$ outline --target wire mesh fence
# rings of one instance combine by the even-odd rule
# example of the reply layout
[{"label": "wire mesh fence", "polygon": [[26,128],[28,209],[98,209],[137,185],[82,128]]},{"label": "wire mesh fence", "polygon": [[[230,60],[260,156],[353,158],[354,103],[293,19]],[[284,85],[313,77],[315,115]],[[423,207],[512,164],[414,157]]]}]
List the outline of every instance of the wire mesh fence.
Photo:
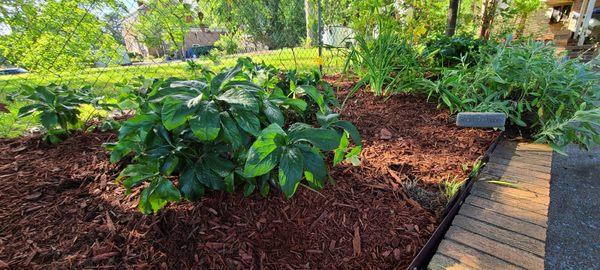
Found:
[{"label": "wire mesh fence", "polygon": [[16,109],[22,104],[7,102],[24,85],[42,85],[55,84],[77,87],[91,86],[98,94],[110,95],[115,93],[116,86],[141,76],[148,78],[162,78],[171,77],[188,78],[192,77],[191,63],[215,70],[235,64],[239,57],[249,57],[256,62],[269,64],[281,69],[311,70],[320,68],[323,73],[337,73],[343,68],[349,33],[344,27],[324,24],[324,17],[329,18],[323,12],[320,0],[275,0],[253,1],[229,0],[193,1],[181,0],[149,0],[143,1],[121,0],[53,0],[43,1],[9,0],[0,4],[0,103],[6,103],[10,112],[0,117],[0,137],[17,135],[31,125],[26,121],[18,121]]}]

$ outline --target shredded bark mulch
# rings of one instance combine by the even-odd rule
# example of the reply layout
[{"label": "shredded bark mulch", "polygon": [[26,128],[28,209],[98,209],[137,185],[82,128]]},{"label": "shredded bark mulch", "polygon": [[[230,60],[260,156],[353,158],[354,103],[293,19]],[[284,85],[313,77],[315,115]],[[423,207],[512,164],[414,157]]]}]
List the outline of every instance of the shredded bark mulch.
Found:
[{"label": "shredded bark mulch", "polygon": [[[232,194],[213,192],[198,202],[170,205],[156,215],[144,216],[136,210],[138,190],[131,196],[124,195],[124,189],[114,182],[120,168],[108,162],[108,154],[101,144],[115,140],[115,134],[96,132],[76,135],[55,146],[48,146],[37,138],[0,139],[0,268],[159,268],[244,269],[353,268],[390,269],[405,268],[434,231],[438,222],[436,214],[409,197],[402,187],[402,181],[418,181],[425,189],[436,190],[435,184],[447,176],[465,178],[461,164],[471,164],[490,144],[498,132],[456,128],[446,111],[418,97],[400,95],[385,99],[359,92],[347,105],[342,117],[355,123],[363,137],[362,166],[341,165],[332,169],[332,176],[337,183],[317,192],[302,186],[290,201],[275,193],[266,198],[255,195],[245,199],[239,192]],[[342,96],[350,85],[342,84]]]}]

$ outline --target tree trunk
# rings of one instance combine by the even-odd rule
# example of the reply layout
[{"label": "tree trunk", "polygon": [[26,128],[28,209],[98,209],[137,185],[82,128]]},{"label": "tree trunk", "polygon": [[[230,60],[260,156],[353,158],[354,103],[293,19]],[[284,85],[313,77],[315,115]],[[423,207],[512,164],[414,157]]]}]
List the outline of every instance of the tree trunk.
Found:
[{"label": "tree trunk", "polygon": [[450,37],[454,35],[456,30],[458,13],[459,8],[460,4],[460,0],[450,0],[448,13],[447,20],[447,26],[445,34]]},{"label": "tree trunk", "polygon": [[521,37],[523,34],[526,26],[527,20],[527,16],[528,18],[529,14],[522,14],[519,20],[517,28],[515,35],[516,38]]},{"label": "tree trunk", "polygon": [[312,0],[304,0],[305,10],[306,33],[306,39],[311,41],[311,45],[312,44],[316,41],[316,39],[315,33],[313,27],[314,25],[313,21],[314,15],[314,9],[313,5]]},{"label": "tree trunk", "polygon": [[484,39],[488,39],[490,35],[491,31],[491,25],[492,25],[499,0],[485,0],[483,8],[483,12],[482,25],[480,31],[480,37]]}]

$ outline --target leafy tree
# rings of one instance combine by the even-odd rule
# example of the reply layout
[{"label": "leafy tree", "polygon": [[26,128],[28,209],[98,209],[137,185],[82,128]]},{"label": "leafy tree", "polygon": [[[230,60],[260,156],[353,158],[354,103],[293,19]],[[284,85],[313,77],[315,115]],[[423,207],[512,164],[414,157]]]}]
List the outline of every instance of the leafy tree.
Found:
[{"label": "leafy tree", "polygon": [[133,30],[141,40],[145,44],[150,47],[159,48],[166,42],[171,53],[185,55],[185,38],[189,33],[191,28],[201,26],[201,18],[194,5],[185,2],[180,0],[148,0],[146,1],[140,1],[142,4],[136,18],[132,24]]},{"label": "leafy tree", "polygon": [[530,14],[540,8],[541,4],[540,0],[515,0],[513,6],[514,11],[516,14],[518,20],[516,29],[516,36],[522,36],[524,31],[527,20]]},{"label": "leafy tree", "polygon": [[123,13],[121,12],[116,11],[112,11],[105,14],[104,13],[103,19],[106,23],[104,29],[105,33],[110,33],[115,40],[116,41],[120,44],[124,44],[125,43],[124,38],[121,31],[122,31],[122,25],[121,25],[124,18]]},{"label": "leafy tree", "polygon": [[299,45],[303,37],[306,36],[306,23],[304,7],[304,0],[257,0],[253,1],[231,0],[212,0],[201,6],[202,14],[206,14],[206,22],[212,26],[225,27],[229,32],[236,33],[241,32],[248,35],[256,42],[262,43],[272,49],[287,47],[294,47]]},{"label": "leafy tree", "polygon": [[77,69],[91,66],[95,62],[104,59],[118,59],[119,56],[117,52],[118,45],[110,34],[105,31],[105,24],[94,14],[100,14],[102,10],[118,9],[120,5],[112,0],[83,1],[69,0],[52,0],[46,1],[24,0],[9,0],[0,5],[0,24],[9,25],[10,33],[0,39],[0,48],[9,62],[33,71],[39,71],[43,70],[52,72],[70,69]]},{"label": "leafy tree", "polygon": [[444,28],[448,4],[448,0],[436,0],[432,1],[418,0],[397,1],[393,0],[344,0],[338,1],[328,0],[324,0],[323,8],[324,20],[325,25],[341,25],[348,26],[359,34],[368,38],[373,37],[378,33],[389,30],[399,32],[407,39],[417,41],[423,37],[431,35],[436,35],[444,32]]}]

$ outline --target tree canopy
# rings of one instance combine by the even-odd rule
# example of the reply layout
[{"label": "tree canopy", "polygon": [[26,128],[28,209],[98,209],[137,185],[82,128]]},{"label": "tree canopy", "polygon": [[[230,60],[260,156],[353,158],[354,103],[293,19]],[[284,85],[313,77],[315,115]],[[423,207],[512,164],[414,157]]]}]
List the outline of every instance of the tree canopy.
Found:
[{"label": "tree canopy", "polygon": [[165,45],[168,52],[184,55],[185,45],[185,38],[192,28],[201,26],[201,19],[198,12],[197,7],[191,4],[176,0],[146,0],[148,1],[138,1],[143,4],[139,9],[131,25],[137,37],[149,47],[160,48]]},{"label": "tree canopy", "polygon": [[250,1],[244,0],[211,0],[201,7],[207,24],[226,28],[230,32],[241,32],[250,36],[254,41],[262,43],[272,49],[297,46],[301,43],[303,37],[305,37],[306,25],[303,0],[254,0]]},{"label": "tree canopy", "polygon": [[118,61],[119,56],[117,52],[119,45],[111,34],[105,31],[105,22],[98,18],[103,10],[113,10],[122,8],[118,3],[112,0],[53,0],[47,1],[25,0],[9,0],[0,5],[0,23],[8,26],[11,32],[0,39],[0,49],[9,63],[35,71],[47,71],[51,72],[92,66],[94,62],[111,60]]}]

